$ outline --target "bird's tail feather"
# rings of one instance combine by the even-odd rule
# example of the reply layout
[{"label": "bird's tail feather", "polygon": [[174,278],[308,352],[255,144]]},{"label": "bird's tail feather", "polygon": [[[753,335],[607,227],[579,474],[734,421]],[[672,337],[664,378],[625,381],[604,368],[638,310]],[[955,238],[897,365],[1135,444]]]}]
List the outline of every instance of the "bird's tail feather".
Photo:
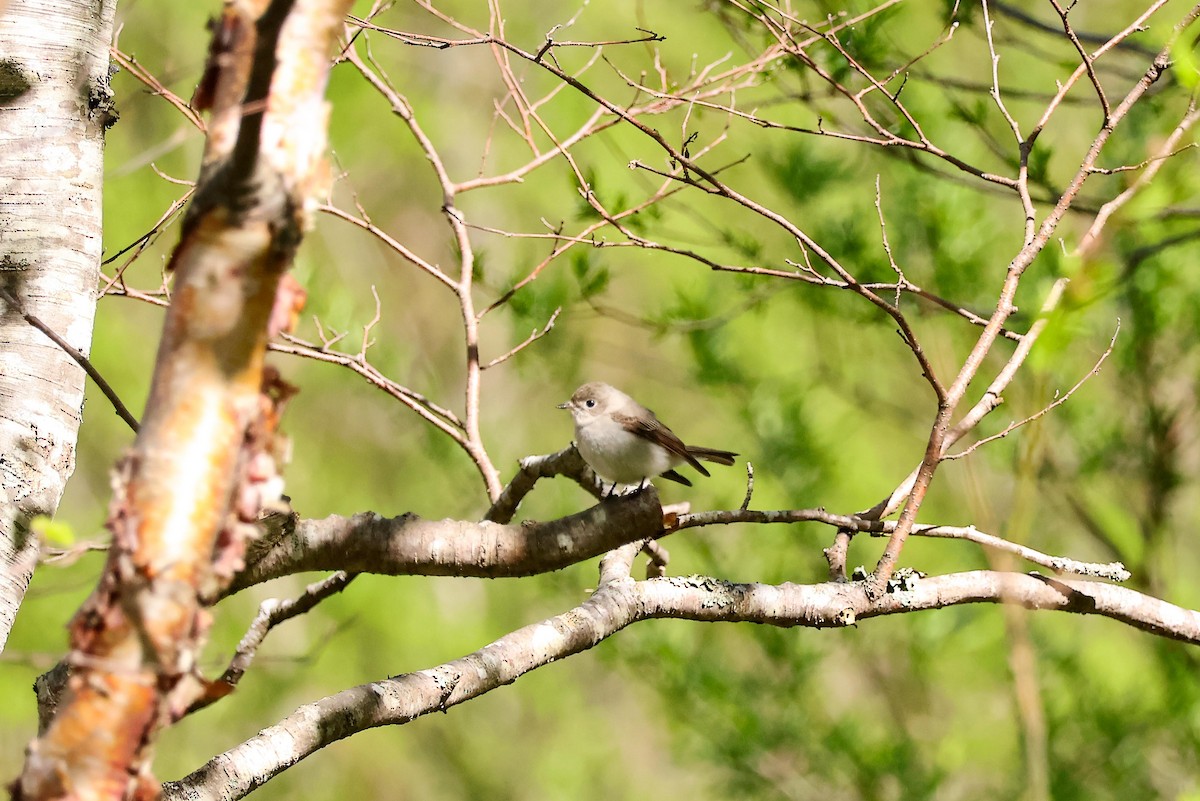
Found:
[{"label": "bird's tail feather", "polygon": [[693,446],[688,446],[687,450],[690,455],[696,458],[724,465],[733,465],[738,454],[737,453],[716,449]]},{"label": "bird's tail feather", "polygon": [[686,486],[692,486],[691,481],[673,469],[661,474],[661,477],[677,482]]}]

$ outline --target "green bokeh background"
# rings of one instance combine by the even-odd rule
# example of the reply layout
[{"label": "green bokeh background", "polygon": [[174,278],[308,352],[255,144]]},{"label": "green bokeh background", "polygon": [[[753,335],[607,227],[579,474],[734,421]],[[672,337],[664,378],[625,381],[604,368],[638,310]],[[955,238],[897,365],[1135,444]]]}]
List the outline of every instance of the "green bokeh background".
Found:
[{"label": "green bokeh background", "polygon": [[[271,781],[256,798],[961,799],[1055,799],[1199,798],[1196,651],[1101,619],[975,606],[883,619],[836,632],[650,621],[454,710],[337,743]],[[553,333],[484,377],[483,439],[505,478],[520,457],[559,449],[571,439],[569,418],[553,408],[584,380],[606,380],[636,395],[691,442],[737,450],[755,466],[755,508],[864,509],[886,494],[920,458],[936,405],[909,352],[881,312],[849,293],[776,279],[717,273],[684,258],[626,247],[576,248],[483,322],[484,360],[503,353],[563,307]],[[1126,562],[1137,586],[1186,607],[1200,606],[1192,532],[1197,513],[1198,274],[1195,265],[1196,155],[1186,151],[1109,224],[1102,247],[1085,262],[1067,257],[1092,218],[1070,214],[1023,281],[1014,328],[1027,329],[1056,277],[1073,278],[1062,306],[984,434],[1036,411],[1090,370],[1121,320],[1121,335],[1105,368],[1048,418],[939,471],[922,520],[967,525],[1074,558]],[[1015,199],[932,159],[828,138],[765,130],[713,111],[681,109],[646,121],[676,143],[698,132],[693,152],[728,129],[706,166],[745,161],[722,174],[736,189],[791,218],[864,281],[894,277],[880,242],[876,185],[894,257],[912,281],[986,315],[1021,239],[1022,213]],[[441,663],[580,602],[596,581],[595,561],[550,575],[508,581],[362,577],[341,595],[273,632],[235,696],[171,728],[159,746],[156,775],[175,779],[308,702],[356,684]],[[295,454],[285,476],[297,511],[309,517],[370,511],[478,519],[488,505],[475,467],[448,439],[346,369],[277,355],[271,359],[302,391],[286,412]],[[299,334],[316,339],[313,316],[355,351],[381,299],[369,360],[385,374],[461,412],[464,356],[456,299],[363,232],[320,214],[293,271],[311,294]],[[433,174],[406,127],[348,64],[337,66],[330,83],[333,202],[352,210],[356,199],[390,236],[454,273],[457,259]],[[558,40],[634,39],[634,25],[666,35],[664,43],[610,46],[582,80],[618,103],[634,95],[621,77],[650,71],[655,51],[674,76],[761,45],[765,36],[727,5],[611,1],[576,7],[541,1],[503,6],[508,39],[533,51],[554,24]],[[492,111],[504,90],[487,47],[417,48],[375,35],[371,52],[407,98],[456,179],[504,171],[528,157]],[[104,237],[109,255],[151,228],[197,172],[202,135],[125,71],[113,78],[121,120],[108,134]],[[909,70],[902,98],[933,142],[986,170],[1013,174],[1014,137],[987,96],[990,66],[979,7],[968,7],[952,39]],[[0,670],[2,770],[14,776],[36,721],[30,682],[63,653],[66,622],[92,586],[102,557],[39,569]],[[667,539],[673,573],[767,582],[824,580],[830,529],[811,526],[697,528]],[[726,202],[691,190],[637,217],[637,234],[722,261],[779,269],[804,257],[791,237]],[[213,5],[125,3],[119,8],[119,46],[185,99],[202,71]],[[577,230],[593,217],[561,157],[514,185],[466,194],[457,203],[473,224],[515,231]],[[1078,59],[1068,43],[997,12],[998,67],[1008,107],[1027,132]],[[101,300],[92,359],[138,414],[146,396],[163,310],[131,299]],[[132,438],[91,387],[74,475],[59,514],[80,539],[102,539],[110,468]],[[738,106],[794,126],[863,131],[851,109],[793,61],[738,96]],[[658,183],[629,162],[668,167],[648,137],[621,125],[573,149],[594,191],[612,210],[632,206]],[[859,62],[886,75],[942,37],[951,3],[899,5],[842,35]],[[1093,93],[1082,80],[1043,133],[1031,164],[1037,197],[1064,186],[1100,124]],[[1118,129],[1100,164],[1141,163],[1186,111],[1188,74],[1170,73]],[[474,232],[481,309],[545,257],[549,242]],[[970,348],[978,329],[909,297],[903,302],[934,364],[948,380]],[[310,575],[247,591],[219,606],[205,666],[219,673],[262,598],[297,594]],[[912,541],[902,563],[933,573],[982,568],[1027,569],[955,541]],[[719,469],[692,488],[662,486],[663,499],[698,509],[736,508],[746,490],[741,469]],[[580,510],[591,501],[577,486],[547,480],[523,504],[521,517],[547,519]],[[1113,33],[1137,15],[1138,2],[1092,2],[1071,12],[1076,30]],[[124,273],[132,287],[155,289],[178,231],[172,224]],[[542,110],[560,140],[593,112],[591,101],[567,88]],[[1133,47],[1112,56],[1104,76],[1115,103],[1150,61]],[[400,30],[457,35],[415,5],[398,4],[375,21]],[[1170,2],[1131,43],[1156,52],[1185,6]],[[1095,210],[1137,173],[1090,178],[1079,206]],[[521,61],[514,68],[529,98],[554,88],[553,76]],[[815,2],[793,10],[812,21],[869,6]],[[481,3],[439,5],[471,26],[488,25]],[[832,49],[814,46],[813,57],[841,79],[855,81]],[[972,401],[1012,350],[1002,341],[985,364]],[[882,542],[855,540],[851,562],[872,565]],[[574,74],[593,51],[558,49],[560,64]],[[1022,703],[1041,723],[1022,723]],[[1035,16],[1057,25],[1048,5]]]}]

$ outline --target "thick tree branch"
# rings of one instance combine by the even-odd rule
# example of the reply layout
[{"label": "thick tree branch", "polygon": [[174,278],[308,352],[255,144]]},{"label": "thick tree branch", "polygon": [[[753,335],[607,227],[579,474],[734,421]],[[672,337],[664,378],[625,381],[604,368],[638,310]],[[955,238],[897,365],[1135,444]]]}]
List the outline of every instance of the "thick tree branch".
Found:
[{"label": "thick tree branch", "polygon": [[209,622],[203,604],[240,564],[247,523],[282,487],[271,452],[279,407],[292,390],[262,365],[277,295],[307,221],[306,206],[322,174],[328,108],[323,98],[332,41],[349,0],[230,0],[217,28],[201,93],[213,111],[200,177],[171,261],[175,279],[146,410],[133,450],[121,467],[108,520],[114,541],[98,585],[70,623],[72,672],[53,721],[29,748],[24,770],[12,790],[16,799],[149,799],[158,793],[150,768],[157,733],[186,710],[198,693],[193,673]]},{"label": "thick tree branch", "polygon": [[313,570],[340,570],[391,575],[433,575],[495,577],[525,576],[560,569],[626,544],[656,537],[662,532],[663,515],[656,492],[650,487],[639,493],[610,498],[578,514],[544,523],[530,522],[508,525],[488,521],[426,520],[412,514],[388,519],[373,513],[362,513],[350,518],[333,516],[320,520],[299,520],[261,554],[250,554],[247,568],[235,578],[230,593],[284,575]]},{"label": "thick tree branch", "polygon": [[600,586],[586,602],[562,614],[519,629],[469,655],[437,667],[356,686],[305,706],[251,739],[218,756],[188,777],[163,785],[168,801],[230,801],[241,798],[293,765],[334,742],[373,727],[404,724],[434,711],[443,711],[512,682],[532,670],[586,650],[634,622],[657,618],[758,623],[784,627],[845,627],[870,618],[972,603],[1014,603],[1030,609],[1101,615],[1161,636],[1200,645],[1200,613],[1114,585],[990,571],[978,571],[918,579],[905,590],[871,598],[863,583],[785,584],[738,584],[702,576],[654,578],[639,582],[628,577],[629,564],[637,550],[636,544],[619,549],[602,563]]}]

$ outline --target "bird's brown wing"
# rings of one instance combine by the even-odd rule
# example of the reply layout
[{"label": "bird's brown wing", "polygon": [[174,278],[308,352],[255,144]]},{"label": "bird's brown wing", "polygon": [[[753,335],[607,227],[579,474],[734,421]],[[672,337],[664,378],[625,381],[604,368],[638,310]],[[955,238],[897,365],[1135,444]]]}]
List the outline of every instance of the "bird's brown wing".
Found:
[{"label": "bird's brown wing", "polygon": [[687,447],[678,436],[658,420],[652,411],[645,409],[645,414],[640,416],[614,415],[614,419],[626,430],[635,435],[654,442],[682,459],[706,477],[711,475],[689,451]]}]

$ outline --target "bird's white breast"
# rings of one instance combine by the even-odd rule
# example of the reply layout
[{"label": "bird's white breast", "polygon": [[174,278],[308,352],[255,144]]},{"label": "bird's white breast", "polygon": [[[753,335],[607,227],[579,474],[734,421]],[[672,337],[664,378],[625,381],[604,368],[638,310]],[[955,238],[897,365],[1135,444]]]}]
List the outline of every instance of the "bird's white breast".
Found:
[{"label": "bird's white breast", "polygon": [[581,455],[597,474],[609,481],[624,484],[634,484],[646,478],[657,476],[680,463],[681,459],[656,443],[631,433],[610,417],[603,417],[576,424],[576,442]]}]

